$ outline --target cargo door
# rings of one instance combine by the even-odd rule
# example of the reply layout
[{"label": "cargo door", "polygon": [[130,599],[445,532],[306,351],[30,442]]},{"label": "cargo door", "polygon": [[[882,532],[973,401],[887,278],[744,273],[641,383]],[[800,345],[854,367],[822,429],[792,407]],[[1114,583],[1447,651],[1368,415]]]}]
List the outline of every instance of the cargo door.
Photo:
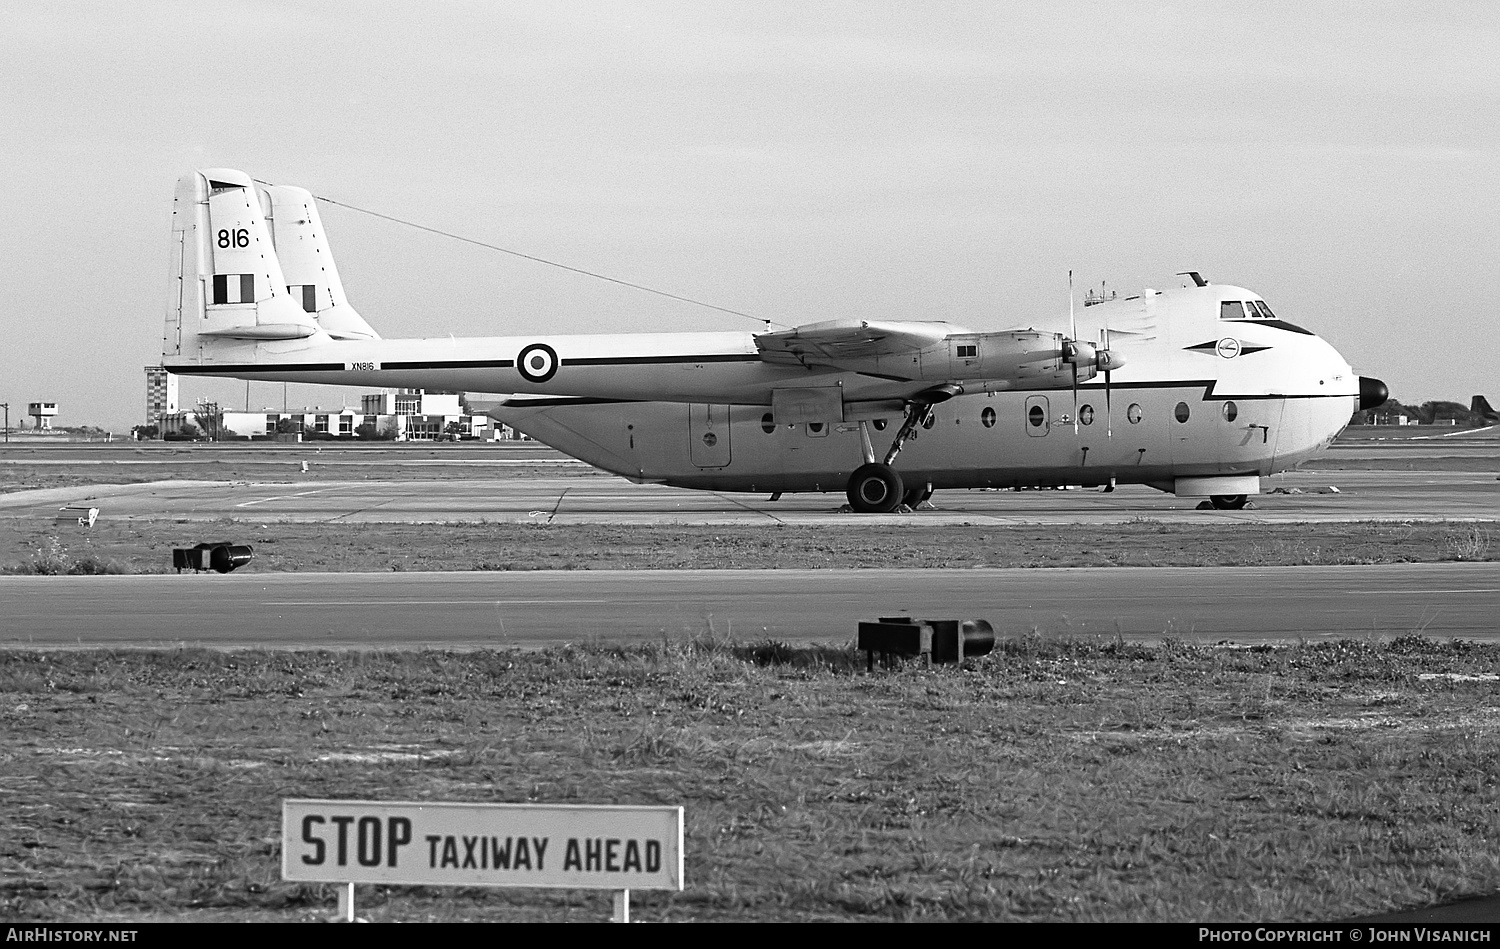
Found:
[{"label": "cargo door", "polygon": [[1040,395],[1028,396],[1025,402],[1025,416],[1024,423],[1027,434],[1032,437],[1044,437],[1049,433],[1051,421],[1048,396]]},{"label": "cargo door", "polygon": [[726,468],[731,462],[730,429],[730,405],[691,403],[689,407],[689,439],[690,457],[694,466],[701,468]]}]

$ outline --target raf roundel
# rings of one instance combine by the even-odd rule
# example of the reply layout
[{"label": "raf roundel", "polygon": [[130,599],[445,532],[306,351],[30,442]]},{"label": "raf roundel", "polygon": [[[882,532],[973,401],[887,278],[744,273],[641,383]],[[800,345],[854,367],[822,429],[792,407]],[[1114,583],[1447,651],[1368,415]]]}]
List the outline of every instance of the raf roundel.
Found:
[{"label": "raf roundel", "polygon": [[522,349],[516,361],[516,367],[524,379],[535,383],[543,383],[552,378],[559,367],[559,359],[554,349],[548,345],[539,343],[529,345]]}]

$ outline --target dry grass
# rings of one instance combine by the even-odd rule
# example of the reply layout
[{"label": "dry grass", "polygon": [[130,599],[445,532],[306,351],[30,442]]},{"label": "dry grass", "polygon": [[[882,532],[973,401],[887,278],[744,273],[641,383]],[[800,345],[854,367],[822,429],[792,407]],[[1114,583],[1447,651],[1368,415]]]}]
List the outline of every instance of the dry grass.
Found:
[{"label": "dry grass", "polygon": [[[332,912],[331,890],[279,882],[279,801],[288,797],[685,804],[688,823],[687,889],[682,894],[635,894],[638,918],[682,920],[1327,920],[1492,891],[1500,884],[1498,647],[1406,639],[1248,648],[1020,639],[968,667],[863,674],[863,658],[844,648],[740,644],[707,635],[695,641],[513,653],[13,652],[0,654],[0,786],[9,816],[0,844],[0,917],[12,920],[309,919]],[[361,914],[377,920],[599,920],[609,915],[604,894],[360,887]]]},{"label": "dry grass", "polygon": [[98,572],[160,573],[170,568],[172,548],[223,538],[255,547],[252,571],[329,571],[745,568],[760,569],[892,567],[929,568],[1097,566],[1174,566],[1340,564],[1493,560],[1497,550],[1487,543],[1494,524],[1388,523],[1170,525],[1140,517],[1112,525],[1072,525],[1062,531],[1046,526],[905,526],[883,529],[876,544],[866,526],[533,525],[504,523],[406,524],[299,524],[225,520],[208,524],[161,521],[100,522],[93,530],[58,534],[53,526],[0,531],[0,573],[48,573],[64,563],[99,566]]}]

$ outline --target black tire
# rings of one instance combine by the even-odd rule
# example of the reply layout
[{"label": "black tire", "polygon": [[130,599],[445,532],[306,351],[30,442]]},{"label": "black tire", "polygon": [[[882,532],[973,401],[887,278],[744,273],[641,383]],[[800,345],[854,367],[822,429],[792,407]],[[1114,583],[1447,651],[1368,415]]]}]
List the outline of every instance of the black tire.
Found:
[{"label": "black tire", "polygon": [[919,504],[929,500],[933,494],[933,489],[924,485],[918,488],[910,488],[905,491],[903,497],[903,503],[908,507],[915,510]]},{"label": "black tire", "polygon": [[852,510],[862,513],[888,513],[895,510],[902,501],[904,490],[900,475],[891,466],[878,462],[863,465],[854,471],[849,480],[847,494]]},{"label": "black tire", "polygon": [[1213,508],[1220,510],[1240,510],[1244,508],[1247,502],[1247,495],[1240,494],[1238,495],[1215,495],[1210,498]]}]

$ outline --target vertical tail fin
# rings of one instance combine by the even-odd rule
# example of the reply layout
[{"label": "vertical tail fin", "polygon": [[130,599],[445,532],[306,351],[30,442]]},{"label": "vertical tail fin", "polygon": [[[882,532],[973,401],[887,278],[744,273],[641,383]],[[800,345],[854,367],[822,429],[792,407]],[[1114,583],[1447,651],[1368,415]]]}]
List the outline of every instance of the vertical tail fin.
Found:
[{"label": "vertical tail fin", "polygon": [[234,340],[298,340],[318,335],[320,328],[315,318],[293,300],[284,278],[267,221],[268,199],[243,172],[212,168],[179,178],[174,198],[171,250],[171,274],[163,350],[164,361],[169,364],[215,358],[215,350],[233,349],[245,358],[245,347],[228,342]]},{"label": "vertical tail fin", "polygon": [[276,185],[265,188],[271,203],[271,229],[288,291],[305,312],[312,314],[320,327],[334,339],[378,339],[379,335],[348,302],[340,280],[335,262],[312,195],[302,188]]}]

